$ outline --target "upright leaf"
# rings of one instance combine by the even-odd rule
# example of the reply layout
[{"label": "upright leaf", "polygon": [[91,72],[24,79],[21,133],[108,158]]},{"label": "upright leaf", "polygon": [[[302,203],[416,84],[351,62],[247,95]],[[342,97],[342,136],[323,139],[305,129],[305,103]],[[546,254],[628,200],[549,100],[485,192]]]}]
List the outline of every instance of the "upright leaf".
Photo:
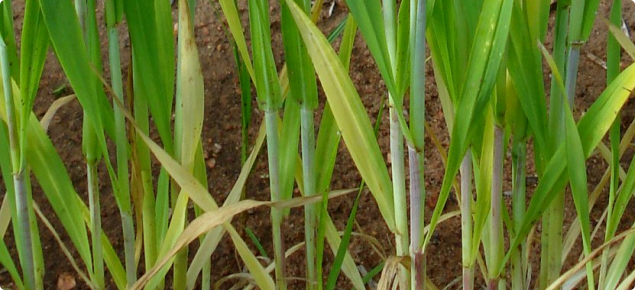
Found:
[{"label": "upright leaf", "polygon": [[486,1],[481,12],[474,42],[470,55],[467,72],[467,80],[459,100],[450,146],[446,170],[438,200],[430,224],[430,230],[425,238],[424,247],[430,239],[449,195],[451,186],[469,143],[469,137],[476,128],[473,124],[475,112],[482,112],[489,100],[499,72],[499,68],[507,42],[513,1],[509,0]]},{"label": "upright leaf", "polygon": [[[146,99],[154,121],[162,141],[168,152],[173,152],[172,132],[170,123],[173,99],[174,81],[174,42],[171,26],[172,21],[168,1],[126,0],[124,4],[124,10],[128,24],[133,53],[135,93],[135,99],[140,98]],[[168,15],[163,12],[167,7]],[[165,35],[166,31],[170,33],[169,37]]]}]

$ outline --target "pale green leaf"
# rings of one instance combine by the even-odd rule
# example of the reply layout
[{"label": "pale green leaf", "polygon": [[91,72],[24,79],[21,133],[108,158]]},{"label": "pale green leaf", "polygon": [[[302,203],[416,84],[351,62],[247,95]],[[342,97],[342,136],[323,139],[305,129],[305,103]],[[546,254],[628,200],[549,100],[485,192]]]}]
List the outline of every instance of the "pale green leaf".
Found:
[{"label": "pale green leaf", "polygon": [[296,4],[289,2],[289,6],[310,54],[339,128],[349,151],[363,178],[367,183],[378,204],[381,213],[391,231],[394,227],[394,214],[391,182],[382,156],[374,136],[370,121],[351,80],[346,70],[328,42],[319,30]]}]

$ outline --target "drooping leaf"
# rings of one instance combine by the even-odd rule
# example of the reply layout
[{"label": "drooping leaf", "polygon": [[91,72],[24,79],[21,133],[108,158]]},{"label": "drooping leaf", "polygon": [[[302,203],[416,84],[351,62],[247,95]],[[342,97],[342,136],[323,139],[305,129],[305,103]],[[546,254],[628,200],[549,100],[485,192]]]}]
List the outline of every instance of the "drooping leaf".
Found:
[{"label": "drooping leaf", "polygon": [[[616,78],[598,98],[594,104],[588,109],[586,114],[581,118],[577,125],[580,139],[585,141],[582,145],[584,155],[587,159],[609,129],[617,113],[624,104],[630,95],[633,88],[635,88],[635,66],[631,65],[616,77]],[[552,158],[546,166],[543,177],[537,187],[527,209],[527,213],[519,230],[519,234],[512,242],[510,248],[515,248],[528,233],[531,227],[538,219],[546,207],[550,204],[554,197],[554,195],[550,193],[562,190],[566,184],[568,180],[565,175],[566,165],[566,153],[567,149],[565,145],[561,144]]]},{"label": "drooping leaf", "polygon": [[385,163],[373,134],[369,119],[350,78],[346,70],[324,36],[298,6],[291,2],[287,2],[307,47],[331,107],[334,116],[349,151],[362,176],[367,183],[378,204],[381,213],[391,231],[394,227],[394,214],[391,185]]}]

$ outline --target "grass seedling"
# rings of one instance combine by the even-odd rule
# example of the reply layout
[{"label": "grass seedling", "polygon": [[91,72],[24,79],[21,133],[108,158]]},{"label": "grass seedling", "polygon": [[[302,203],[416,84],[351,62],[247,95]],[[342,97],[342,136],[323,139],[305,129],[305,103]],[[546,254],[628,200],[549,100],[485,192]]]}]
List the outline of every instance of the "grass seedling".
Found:
[{"label": "grass seedling", "polygon": [[[282,11],[282,32],[288,71],[290,90],[292,99],[287,100],[299,102],[301,109],[301,143],[304,196],[314,196],[317,192],[316,184],[317,180],[315,152],[314,111],[318,106],[317,87],[314,69],[303,42],[288,7],[283,2]],[[318,226],[319,205],[305,205],[305,234],[306,256],[307,290],[316,289],[316,285],[322,282],[316,280],[318,276],[316,272],[316,233]],[[310,10],[311,3],[307,0],[294,0],[308,14]]]},{"label": "grass seedling", "polygon": [[474,289],[474,264],[470,263],[471,256],[470,251],[472,244],[471,240],[473,231],[472,213],[472,205],[473,201],[472,194],[472,163],[470,150],[468,150],[463,159],[460,170],[461,182],[461,214],[462,252],[462,261],[463,265],[462,274],[462,281],[463,289]]},{"label": "grass seedling", "polygon": [[[101,159],[101,149],[98,144],[97,134],[93,131],[94,127],[89,118],[84,118],[82,148],[86,162],[89,200],[90,222],[93,262],[93,272],[96,288],[105,289],[104,267],[101,238],[102,232],[101,226],[100,183],[97,167]],[[86,48],[91,55],[91,61],[96,70],[101,71],[101,51],[99,48],[99,41],[97,29],[95,10],[95,1],[75,1],[75,6],[80,24],[83,30],[85,40]],[[98,82],[98,78],[92,78],[92,82]],[[128,252],[128,255],[134,253]]]},{"label": "grass seedling", "polygon": [[410,62],[411,69],[410,78],[410,127],[414,144],[408,144],[410,183],[410,246],[411,266],[410,270],[411,280],[411,289],[419,290],[424,289],[425,279],[425,258],[422,247],[423,243],[425,191],[424,173],[425,121],[425,100],[426,90],[425,86],[426,42],[425,36],[426,26],[427,1],[421,0],[411,0],[410,5],[410,29],[409,44],[411,57]]},{"label": "grass seedling", "polygon": [[[267,1],[259,0],[250,0],[249,5],[249,16],[253,47],[254,70],[258,76],[255,81],[259,105],[265,113],[265,119],[267,134],[267,145],[271,201],[281,201],[280,184],[280,176],[278,130],[278,111],[281,107],[281,91],[271,49],[271,40],[269,24],[269,5]],[[276,280],[276,287],[281,290],[286,289],[285,259],[282,229],[280,225],[283,217],[281,209],[273,208],[271,212]]]},{"label": "grass seedling", "polygon": [[[612,223],[616,221],[612,219],[615,202],[619,186],[620,161],[620,157],[619,147],[621,135],[621,114],[618,114],[609,132],[611,153],[611,160],[610,164],[611,176],[609,190],[609,199],[607,207],[607,227],[604,238],[605,242],[613,238],[615,233],[611,231]],[[620,71],[621,53],[621,47],[613,34],[609,32],[607,42],[607,83],[613,81]],[[611,289],[609,288],[604,288],[606,283],[606,278],[609,265],[609,257],[610,247],[602,253],[598,284],[598,289]],[[615,26],[622,26],[622,0],[614,0],[611,8],[610,23]]]},{"label": "grass seedling", "polygon": [[[195,38],[194,0],[178,1],[178,35],[174,35],[173,11],[168,1],[106,0],[105,6],[112,99],[107,98],[98,76],[102,69],[95,1],[26,1],[20,55],[14,40],[11,0],[0,3],[0,58],[4,90],[0,113],[0,163],[8,194],[0,209],[0,233],[3,237],[12,221],[22,278],[5,244],[0,242],[0,260],[20,289],[42,289],[44,265],[33,211],[27,210],[31,202],[29,177],[31,170],[82,261],[71,261],[82,279],[92,288],[110,288],[109,275],[117,288],[162,289],[169,274],[175,289],[211,288],[213,284],[210,258],[227,232],[248,272],[220,278],[218,282],[239,277],[262,289],[287,289],[285,258],[301,248],[301,242],[286,250],[281,224],[291,207],[300,206],[305,209],[306,289],[334,289],[342,272],[357,290],[384,269],[384,261],[364,276],[348,249],[356,217],[362,213],[359,190],[341,238],[327,210],[339,145],[342,139],[395,241],[390,258],[384,255],[386,275],[379,281],[406,289],[437,288],[426,279],[426,260],[436,255],[427,248],[439,223],[459,212],[446,213],[444,208],[454,186],[460,202],[463,277],[454,279],[468,290],[478,286],[480,273],[488,289],[554,288],[586,282],[588,288],[625,289],[635,278],[635,274],[627,273],[628,259],[635,250],[635,238],[618,230],[635,186],[635,160],[626,172],[618,164],[635,131],[620,132],[619,112],[635,87],[635,67],[630,66],[620,73],[619,42],[631,56],[633,43],[619,32],[621,0],[613,3],[607,66],[608,86],[576,124],[573,102],[582,46],[589,37],[599,1],[557,0],[552,57],[538,43],[546,42],[551,0],[430,1],[345,0],[351,14],[327,36],[315,26],[324,1],[298,0],[280,1],[282,46],[286,63],[276,70],[275,20],[267,0],[247,0],[251,42],[245,41],[239,6],[234,0],[218,0],[232,36],[241,89],[241,173],[220,207],[208,189],[202,146],[204,96],[203,79]],[[49,44],[53,49],[84,112],[83,148],[89,185],[88,206],[77,193],[61,159],[32,110]],[[424,181],[426,44],[429,48],[437,89],[450,139],[441,191],[428,228],[424,228]],[[390,148],[380,148],[375,129],[348,73],[358,27],[388,91],[383,101],[389,102]],[[100,226],[100,197],[97,167],[106,165],[122,221],[124,257],[121,261]],[[235,228],[235,216],[257,206],[270,206],[274,263],[267,270],[252,252],[265,256],[263,245],[248,228],[250,248]],[[267,135],[270,201],[245,200],[245,184]],[[592,195],[588,195],[585,161],[598,148],[611,167]],[[591,227],[589,212],[611,176],[605,233]],[[264,120],[252,153],[247,155],[252,81]],[[511,213],[507,213],[502,192],[507,140],[511,140],[512,195]],[[565,240],[562,235],[565,189],[569,183],[578,215]],[[537,221],[542,221],[541,273],[532,275],[531,247]],[[122,78],[120,34],[125,16],[131,44],[127,81]],[[580,236],[584,253],[573,268],[562,274],[564,262]],[[532,195],[526,193],[529,156],[533,156],[539,182]],[[318,106],[316,74],[327,98],[319,124],[314,122]],[[325,280],[322,265],[327,241],[336,258]],[[546,94],[542,62],[546,59],[552,70],[551,93]],[[590,244],[595,234],[604,234],[605,245],[594,249]],[[146,273],[137,280],[137,266],[143,254]],[[343,31],[339,56],[331,43]],[[390,150],[391,178],[382,150]],[[304,198],[291,199],[295,183]],[[610,150],[600,142],[610,130]],[[163,147],[148,136],[156,129]],[[442,156],[446,154],[442,144],[430,134]],[[188,252],[190,242],[199,241],[196,253]],[[109,153],[115,153],[116,169],[110,163]],[[106,147],[107,137],[113,141],[115,149]],[[193,204],[195,220],[188,219]],[[406,184],[406,163],[411,182]],[[455,174],[461,173],[460,189]]]},{"label": "grass seedling", "polygon": [[[554,246],[562,244],[562,223],[564,200],[564,193],[560,192],[543,217],[543,226],[546,230],[542,231],[541,242],[541,253],[540,284],[542,289],[556,278],[552,277],[559,274],[561,265],[561,255],[560,246]],[[567,29],[570,15],[570,6],[562,1],[557,4],[556,17],[556,21],[553,52],[554,60],[560,71],[565,71]],[[557,145],[562,142],[562,138],[564,130],[564,122],[563,113],[564,103],[566,99],[565,94],[558,86],[551,86],[551,92],[549,117],[550,131],[550,139]],[[555,83],[555,78],[552,77],[552,83]]]},{"label": "grass seedling", "polygon": [[[406,210],[407,206],[407,197],[406,192],[404,138],[399,119],[402,113],[403,103],[403,97],[402,93],[391,91],[388,97],[389,102],[390,146],[390,161],[392,176],[394,215],[395,213],[395,254],[398,256],[409,256],[409,251],[408,214]],[[398,48],[400,53],[409,48],[402,45],[402,41],[401,32],[402,26],[397,24],[397,17],[407,13],[400,11],[400,15],[397,15],[397,9],[395,1],[391,0],[382,0],[385,36],[385,41],[387,45],[388,58],[384,59],[389,67],[392,77],[398,74],[397,58]],[[409,278],[405,269],[401,269],[399,277],[399,285],[403,288],[408,288]],[[410,8],[408,4],[404,3],[399,7],[405,7]],[[403,71],[407,68],[401,68]]]},{"label": "grass seedling", "polygon": [[[124,100],[119,39],[119,25],[122,19],[122,1],[114,0],[110,0],[105,2],[106,12],[106,23],[108,39],[108,50],[111,82],[112,88],[116,98],[123,104],[128,103]],[[120,196],[119,200],[125,207],[130,208],[130,180],[131,172],[129,169],[129,156],[130,146],[128,142],[128,134],[126,128],[125,118],[120,107],[114,105],[115,136],[117,169],[117,187],[119,190]],[[145,252],[146,264],[154,264],[155,255],[154,246],[149,246],[148,243],[155,243],[153,230],[144,230]],[[126,257],[127,281],[130,286],[134,281],[134,274],[129,272],[136,269],[136,264],[132,264],[134,256]],[[132,222],[132,217],[130,216],[126,219],[122,219],[122,221]],[[131,215],[131,211],[129,210],[121,214]],[[129,243],[127,246],[129,251],[134,250]],[[142,220],[147,218],[144,214]],[[126,231],[130,234],[130,228]],[[128,254],[133,255],[134,251]],[[139,184],[143,184],[142,180]],[[131,266],[132,270],[128,270]]]},{"label": "grass seedling", "polygon": [[[26,157],[24,153],[20,151],[20,144],[21,140],[19,136],[20,129],[19,127],[21,117],[18,113],[18,109],[15,105],[9,63],[9,54],[6,43],[3,38],[0,38],[0,63],[2,71],[2,77],[3,91],[6,108],[6,122],[8,130],[9,141],[11,156],[11,160],[16,211],[15,212],[17,219],[16,226],[19,230],[14,232],[19,235],[20,260],[23,272],[24,286],[28,289],[36,289],[36,285],[41,283],[36,283],[39,279],[35,271],[31,223],[29,219],[29,208],[28,189],[28,179],[26,164]],[[21,116],[25,119],[29,116]]]}]

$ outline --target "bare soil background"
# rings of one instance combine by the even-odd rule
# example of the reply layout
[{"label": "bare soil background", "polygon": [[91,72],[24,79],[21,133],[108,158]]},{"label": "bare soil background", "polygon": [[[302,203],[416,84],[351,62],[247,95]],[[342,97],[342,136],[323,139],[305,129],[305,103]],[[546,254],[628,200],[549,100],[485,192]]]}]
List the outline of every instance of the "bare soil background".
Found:
[{"label": "bare soil background", "polygon": [[[205,120],[203,134],[203,149],[208,161],[208,178],[211,193],[218,202],[223,202],[240,172],[241,121],[240,92],[232,50],[224,30],[224,18],[216,1],[199,1],[196,11],[195,31],[205,80]],[[394,239],[384,222],[370,193],[366,189],[361,198],[354,231],[371,236],[374,240],[353,237],[349,249],[360,269],[368,271],[378,265],[384,257],[394,254]],[[86,201],[86,172],[81,147],[82,109],[78,102],[74,101],[60,109],[49,128],[49,135],[63,160],[77,191]],[[427,272],[432,281],[441,288],[461,278],[461,248],[460,219],[454,218],[440,224],[428,249]],[[583,112],[598,97],[605,87],[605,71],[592,56],[605,59],[606,27],[598,20],[590,41],[583,47],[578,80],[576,103],[579,112]],[[352,56],[350,74],[373,122],[380,108],[380,100],[386,93],[385,87],[362,37],[358,34]],[[37,117],[42,117],[55,99],[73,93],[51,48],[49,53],[34,110]],[[76,289],[87,289],[76,274],[51,234],[40,224],[40,232],[46,260],[45,289],[55,289],[60,277],[72,275],[78,283]],[[111,191],[106,172],[101,169],[101,198],[103,227],[121,258],[123,251],[120,216]],[[428,136],[426,142],[426,179],[427,200],[426,215],[428,219],[436,201],[445,169],[438,151]],[[443,114],[436,90],[431,64],[426,74],[426,118],[442,145],[447,148],[449,142]],[[269,211],[265,209],[255,209],[234,220],[233,224],[240,230],[246,227],[252,230],[262,243],[267,253],[272,253]],[[212,257],[213,281],[244,270],[235,254],[230,240],[226,236]],[[357,187],[361,179],[342,141],[340,145],[332,185],[333,189]],[[266,153],[264,147],[247,184],[247,199],[269,200]],[[293,209],[284,224],[286,246],[291,246],[304,241],[302,209]],[[347,10],[343,0],[327,0],[325,6],[334,8],[331,16],[326,10],[321,14],[320,27],[325,31],[330,31],[342,20]],[[329,201],[329,212],[339,230],[343,229],[353,204],[353,198],[345,197]],[[38,185],[33,181],[35,200],[62,236],[65,244],[72,245]],[[280,67],[284,59],[282,54],[278,0],[271,3],[274,54]],[[598,183],[607,167],[607,162],[597,155],[587,161],[590,190]],[[301,250],[289,259],[288,272],[290,277],[304,277],[304,255]],[[388,117],[386,113],[380,121],[379,143],[388,162],[389,134]],[[635,4],[625,0],[624,16],[628,27],[635,30]],[[250,137],[254,139],[263,115],[257,108],[254,95]],[[130,43],[126,32],[122,29],[122,58],[124,71],[128,68]],[[623,110],[623,131],[634,120],[635,108],[630,100]],[[13,1],[16,31],[20,31],[24,7],[23,1]],[[598,221],[609,199],[604,193],[591,214],[592,222]],[[98,11],[103,47],[107,47],[103,15],[103,1],[99,1]],[[635,219],[635,211],[632,202],[624,216],[624,227],[630,226]],[[568,226],[575,217],[573,203],[568,196],[565,220]],[[7,272],[0,269],[0,286],[11,288],[12,282]],[[528,174],[528,195],[530,196],[536,184],[531,165]],[[510,190],[511,166],[508,161],[506,165],[504,190]],[[239,0],[239,11],[243,18],[243,23],[247,23],[246,1]],[[289,289],[304,289],[304,283],[300,278],[290,281]],[[602,2],[599,15],[607,18],[611,3]],[[633,152],[629,149],[622,159],[623,168],[628,168]],[[459,209],[456,201],[452,196],[446,206],[446,211]],[[347,280],[341,275],[338,290],[350,287]],[[326,253],[325,270],[329,270],[332,256],[327,248]],[[540,248],[536,240],[532,259],[538,261]],[[9,233],[4,239],[10,249],[16,249]],[[625,66],[632,61],[625,56],[622,60]],[[455,284],[448,289],[460,289],[460,284]],[[549,79],[549,71],[545,65],[545,78]],[[109,288],[114,290],[114,283],[109,281]],[[229,288],[231,281],[219,288]],[[321,108],[317,113],[317,120],[321,114]],[[255,253],[257,248],[250,243]],[[0,189],[1,198],[5,191]],[[109,75],[107,67],[104,75]]]}]

